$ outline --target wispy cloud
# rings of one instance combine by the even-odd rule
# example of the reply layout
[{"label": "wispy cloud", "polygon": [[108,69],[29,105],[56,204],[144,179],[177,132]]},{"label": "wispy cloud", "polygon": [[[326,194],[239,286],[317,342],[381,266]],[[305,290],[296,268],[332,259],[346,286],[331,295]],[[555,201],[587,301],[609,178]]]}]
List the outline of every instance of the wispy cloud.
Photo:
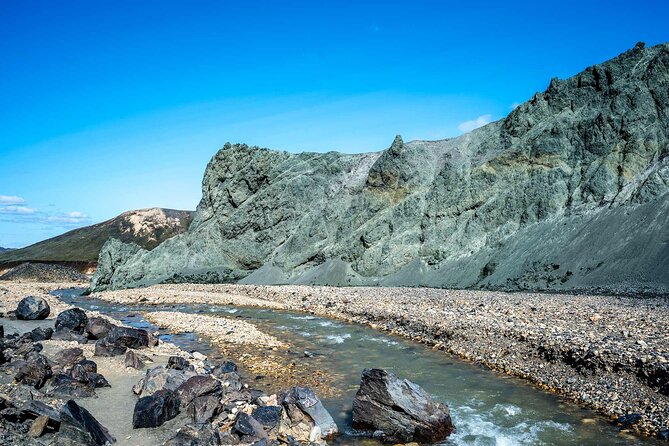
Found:
[{"label": "wispy cloud", "polygon": [[480,127],[484,126],[492,121],[492,114],[485,114],[487,115],[482,115],[477,118],[473,120],[464,121],[458,125],[458,129],[462,132],[468,132]]},{"label": "wispy cloud", "polygon": [[53,215],[49,215],[46,219],[46,221],[54,223],[58,223],[66,225],[72,225],[76,226],[90,223],[91,219],[86,214],[76,211],[71,212]]},{"label": "wispy cloud", "polygon": [[0,195],[0,205],[12,205],[25,203],[26,200],[20,197],[16,196],[4,195]]},{"label": "wispy cloud", "polygon": [[25,206],[10,205],[6,206],[0,206],[0,213],[7,214],[34,214],[36,211],[36,209]]}]

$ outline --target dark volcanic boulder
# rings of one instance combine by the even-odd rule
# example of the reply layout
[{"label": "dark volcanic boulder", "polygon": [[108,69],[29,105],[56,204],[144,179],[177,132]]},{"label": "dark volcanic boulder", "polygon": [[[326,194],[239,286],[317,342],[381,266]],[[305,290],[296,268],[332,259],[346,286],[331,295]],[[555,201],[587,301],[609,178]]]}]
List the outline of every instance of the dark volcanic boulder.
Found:
[{"label": "dark volcanic boulder", "polygon": [[70,400],[62,408],[60,414],[61,423],[59,432],[57,435],[57,444],[71,446],[98,446],[111,445],[116,441],[106,428],[99,423],[86,409],[78,405],[74,401]]},{"label": "dark volcanic boulder", "polygon": [[167,368],[170,368],[180,370],[184,370],[189,368],[190,364],[185,358],[177,356],[170,356],[168,360]]},{"label": "dark volcanic boulder", "polygon": [[127,350],[124,360],[124,365],[127,367],[134,368],[139,370],[145,367],[145,365],[140,356],[136,354],[133,350]]},{"label": "dark volcanic boulder", "polygon": [[431,397],[419,386],[405,379],[399,379],[393,374],[381,369],[364,369],[360,386],[353,403],[353,428],[374,432],[377,437],[379,430],[384,441],[400,443],[412,442],[435,443],[446,439],[455,428],[452,422],[447,405],[431,401]]},{"label": "dark volcanic boulder", "polygon": [[244,437],[251,437],[257,439],[267,438],[267,434],[261,424],[256,419],[249,415],[242,412],[238,416],[233,428],[233,431],[239,435],[240,435],[244,441]]},{"label": "dark volcanic boulder", "polygon": [[99,339],[104,338],[115,325],[106,319],[102,317],[93,317],[89,318],[85,328],[85,330],[89,338],[95,340]]},{"label": "dark volcanic boulder", "polygon": [[79,363],[85,360],[82,348],[75,347],[73,348],[67,348],[60,351],[54,355],[53,360],[56,365],[56,369],[67,372],[73,368],[75,364]]},{"label": "dark volcanic boulder", "polygon": [[198,375],[190,378],[177,389],[176,393],[183,407],[188,406],[196,397],[208,395],[221,395],[223,391],[221,383],[215,379],[205,375]]},{"label": "dark volcanic boulder", "polygon": [[85,328],[88,322],[88,319],[84,311],[79,308],[72,308],[62,312],[57,316],[55,324],[56,332],[66,330],[80,335],[83,334]]},{"label": "dark volcanic boulder", "polygon": [[219,431],[208,424],[198,424],[196,425],[188,424],[183,426],[176,435],[165,443],[164,446],[214,446],[222,444],[238,444],[236,443],[223,443],[220,438]]},{"label": "dark volcanic boulder", "polygon": [[23,339],[28,340],[32,342],[37,342],[51,339],[53,334],[53,328],[46,328],[38,327],[20,337]]},{"label": "dark volcanic boulder", "polygon": [[36,388],[41,388],[52,375],[52,370],[47,357],[35,352],[27,354],[25,363],[21,365],[15,377],[15,380],[20,383],[32,386]]},{"label": "dark volcanic boulder", "polygon": [[180,402],[173,391],[165,389],[156,391],[153,395],[140,398],[135,405],[133,417],[133,428],[139,428],[156,427],[173,418],[179,413]]},{"label": "dark volcanic boulder", "polygon": [[49,384],[51,386],[46,395],[63,398],[77,398],[75,399],[93,397],[95,394],[95,388],[87,382],[81,382],[76,380],[69,375],[63,374],[58,374],[53,377]]},{"label": "dark volcanic boulder", "polygon": [[22,299],[19,303],[15,312],[16,318],[22,320],[39,320],[46,319],[50,313],[50,308],[46,300],[40,297],[33,296],[29,296]]},{"label": "dark volcanic boulder", "polygon": [[279,406],[261,406],[253,410],[252,414],[253,418],[257,420],[265,429],[269,431],[273,429],[277,428],[281,420],[282,408]]},{"label": "dark volcanic boulder", "polygon": [[201,396],[194,398],[190,406],[188,406],[188,413],[195,424],[202,424],[208,422],[214,417],[220,413],[222,408],[220,402],[220,397],[209,395],[207,396]]},{"label": "dark volcanic boulder", "polygon": [[128,327],[124,327],[114,326],[109,332],[105,338],[104,338],[108,344],[129,348],[138,349],[147,347],[151,345],[151,337],[147,331],[145,330]]},{"label": "dark volcanic boulder", "polygon": [[96,341],[94,351],[94,356],[110,357],[124,354],[127,350],[127,346],[114,344],[109,342],[106,337]]},{"label": "dark volcanic boulder", "polygon": [[224,377],[226,374],[238,371],[238,367],[234,362],[230,361],[225,361],[220,365],[216,366],[212,372],[215,377],[220,378]]},{"label": "dark volcanic boulder", "polygon": [[195,375],[193,371],[183,371],[172,369],[167,369],[162,366],[158,366],[151,369],[147,370],[145,376],[139,380],[137,384],[132,389],[135,394],[142,397],[152,394],[158,390],[165,389],[176,391],[182,384]]},{"label": "dark volcanic boulder", "polygon": [[[302,427],[305,420],[313,420],[313,426],[319,428],[322,439],[335,435],[338,431],[337,425],[332,417],[312,390],[308,388],[298,387],[292,387],[279,396],[279,402],[285,410],[288,416],[285,422],[285,426],[286,430],[291,431],[293,436],[300,441],[308,441],[311,428],[306,432],[306,439]],[[319,443],[320,438],[314,440]]]}]

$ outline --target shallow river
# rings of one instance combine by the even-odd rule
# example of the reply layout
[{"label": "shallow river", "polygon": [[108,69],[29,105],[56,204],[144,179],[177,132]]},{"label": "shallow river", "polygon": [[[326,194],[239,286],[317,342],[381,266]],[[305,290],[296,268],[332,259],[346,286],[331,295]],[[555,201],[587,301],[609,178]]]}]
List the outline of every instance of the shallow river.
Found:
[{"label": "shallow river", "polygon": [[[158,330],[134,312],[168,310],[218,315],[249,320],[262,330],[290,343],[294,350],[311,352],[313,358],[303,358],[298,361],[318,360],[322,368],[332,372],[338,379],[337,386],[344,391],[335,398],[323,398],[323,403],[332,414],[344,435],[339,437],[333,444],[344,445],[362,444],[363,440],[352,436],[350,417],[351,406],[363,368],[370,367],[388,369],[419,384],[438,400],[448,404],[457,430],[444,445],[658,445],[667,443],[622,433],[605,419],[551,394],[539,390],[518,379],[498,374],[405,339],[376,331],[370,328],[306,314],[256,308],[206,305],[123,306],[81,296],[81,289],[54,291],[62,300],[84,308],[103,312],[133,326]],[[212,351],[192,334],[178,335],[162,333],[161,337],[189,350],[196,349],[205,353]]]}]

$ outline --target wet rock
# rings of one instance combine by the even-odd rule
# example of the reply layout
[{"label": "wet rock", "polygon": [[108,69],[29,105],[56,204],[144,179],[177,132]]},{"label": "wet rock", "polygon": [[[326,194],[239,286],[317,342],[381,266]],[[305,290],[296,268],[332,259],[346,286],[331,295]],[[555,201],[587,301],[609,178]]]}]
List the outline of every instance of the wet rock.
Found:
[{"label": "wet rock", "polygon": [[31,353],[27,355],[25,363],[19,368],[18,372],[15,376],[15,380],[20,383],[32,386],[38,389],[44,386],[46,382],[52,375],[52,370],[48,360],[46,357],[38,353]]},{"label": "wet rock", "polygon": [[642,415],[637,413],[631,413],[617,418],[614,423],[623,427],[629,427],[640,422],[642,419]]},{"label": "wet rock", "polygon": [[113,444],[116,440],[105,427],[100,424],[86,409],[80,406],[70,399],[63,407],[60,412],[61,424],[58,436],[58,444],[70,446],[101,446]]},{"label": "wet rock", "polygon": [[50,313],[50,308],[46,300],[40,297],[33,296],[29,296],[22,299],[19,303],[15,312],[16,318],[22,320],[42,320],[47,318]]},{"label": "wet rock", "polygon": [[122,327],[116,326],[112,328],[104,339],[108,344],[118,346],[123,346],[127,348],[138,349],[145,348],[152,345],[152,339],[148,332],[145,330],[128,327]]},{"label": "wet rock", "polygon": [[191,371],[183,371],[172,369],[167,369],[161,366],[159,366],[148,370],[143,378],[141,378],[133,388],[134,393],[142,397],[150,395],[161,389],[167,389],[175,391],[190,378],[196,375]]},{"label": "wet rock", "polygon": [[88,319],[84,311],[79,308],[72,308],[62,312],[57,316],[55,324],[56,332],[63,331],[69,331],[77,334],[82,335],[87,324]]},{"label": "wet rock", "polygon": [[410,381],[398,378],[393,374],[380,369],[364,369],[360,386],[353,403],[353,428],[373,432],[385,441],[406,443],[413,442],[435,443],[446,439],[454,429],[448,406],[432,401],[431,397],[421,387]]},{"label": "wet rock", "polygon": [[177,356],[170,356],[168,360],[167,368],[169,368],[179,370],[184,370],[189,368],[190,364],[185,358]]},{"label": "wet rock", "polygon": [[187,424],[179,430],[179,432],[172,438],[165,443],[164,446],[214,446],[222,444],[238,444],[236,443],[222,442],[218,430],[213,428],[210,424],[196,425]]},{"label": "wet rock", "polygon": [[266,430],[270,431],[278,427],[281,420],[282,410],[281,406],[263,406],[257,408],[253,410],[252,414],[253,418],[257,420]]},{"label": "wet rock", "polygon": [[132,350],[127,350],[124,360],[124,366],[134,368],[139,370],[144,368],[145,364],[137,354]]},{"label": "wet rock", "polygon": [[246,443],[244,436],[245,437],[251,437],[257,439],[267,438],[267,434],[261,424],[251,416],[242,412],[238,416],[233,428],[233,431],[242,437],[242,441]]},{"label": "wet rock", "polygon": [[190,378],[177,389],[176,393],[183,407],[188,406],[196,397],[210,395],[216,395],[220,397],[223,391],[221,383],[217,380],[205,375],[198,375]]},{"label": "wet rock", "polygon": [[212,371],[212,375],[218,378],[220,378],[230,373],[238,371],[238,367],[234,362],[230,361],[226,361],[221,364],[215,367]]},{"label": "wet rock", "polygon": [[106,319],[102,317],[92,317],[89,318],[85,328],[85,331],[89,338],[95,340],[104,338],[115,325]]},{"label": "wet rock", "polygon": [[122,345],[118,345],[108,342],[107,338],[103,338],[96,341],[94,349],[94,356],[109,357],[118,356],[123,354],[127,351],[127,347]]},{"label": "wet rock", "polygon": [[308,388],[298,387],[293,387],[280,395],[278,399],[286,412],[287,416],[282,422],[280,427],[280,431],[292,436],[299,441],[310,441],[309,438],[314,427],[319,427],[321,434],[319,441],[336,434],[338,430],[337,426],[332,417],[327,411],[312,390]]},{"label": "wet rock", "polygon": [[193,399],[192,404],[188,408],[188,413],[195,424],[201,424],[209,422],[214,417],[220,413],[222,408],[219,397],[211,395],[206,396],[200,396]]},{"label": "wet rock", "polygon": [[152,395],[140,398],[135,405],[133,417],[133,428],[139,428],[156,427],[173,418],[179,413],[180,402],[174,392],[166,389],[155,391]]},{"label": "wet rock", "polygon": [[49,418],[48,416],[39,416],[34,420],[28,433],[28,435],[34,438],[40,437],[46,429]]}]

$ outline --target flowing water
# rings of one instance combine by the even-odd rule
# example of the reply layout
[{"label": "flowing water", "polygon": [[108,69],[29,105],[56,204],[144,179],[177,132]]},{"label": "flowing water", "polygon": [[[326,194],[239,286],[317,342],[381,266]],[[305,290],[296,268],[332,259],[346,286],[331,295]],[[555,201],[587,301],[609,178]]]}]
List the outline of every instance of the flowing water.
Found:
[{"label": "flowing water", "polygon": [[[437,400],[448,404],[457,430],[444,444],[453,445],[651,445],[667,444],[650,438],[638,437],[623,433],[604,419],[556,396],[539,390],[518,379],[501,375],[408,340],[379,332],[367,327],[306,314],[257,308],[210,305],[124,306],[80,296],[81,288],[55,292],[65,301],[87,309],[100,311],[136,327],[158,329],[133,312],[167,310],[218,315],[230,318],[242,318],[254,323],[262,330],[290,343],[295,350],[309,352],[301,361],[318,360],[320,366],[332,372],[342,393],[332,398],[323,398],[323,403],[333,416],[344,434],[333,443],[341,445],[359,445],[367,441],[355,436],[351,428],[351,404],[364,368],[383,368],[419,384]],[[192,334],[181,335],[162,333],[161,337],[189,350],[196,349],[205,353],[212,351]]]}]

